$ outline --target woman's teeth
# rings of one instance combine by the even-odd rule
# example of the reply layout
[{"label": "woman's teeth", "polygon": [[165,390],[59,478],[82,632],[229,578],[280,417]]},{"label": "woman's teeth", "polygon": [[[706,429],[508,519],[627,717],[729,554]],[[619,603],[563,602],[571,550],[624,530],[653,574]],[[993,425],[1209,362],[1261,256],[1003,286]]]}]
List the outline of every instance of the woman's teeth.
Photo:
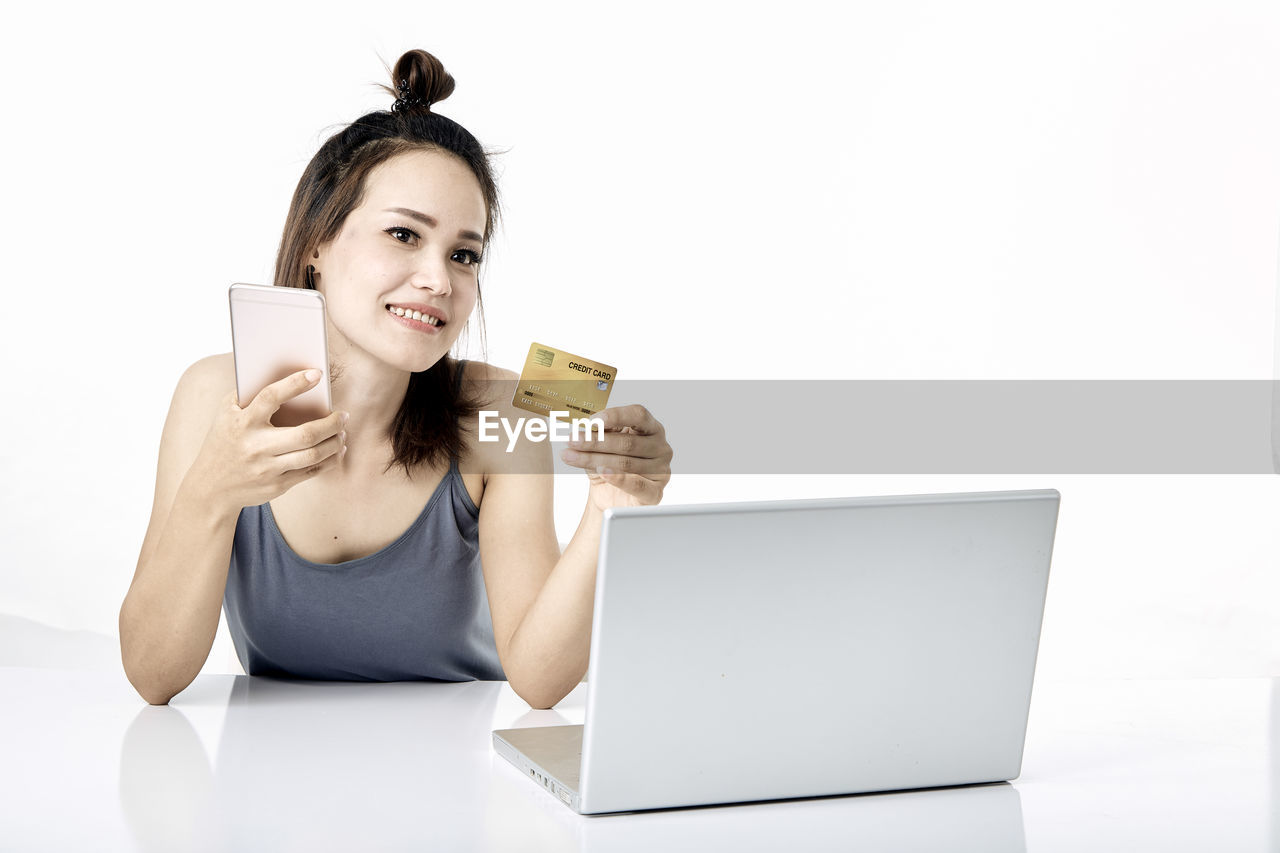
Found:
[{"label": "woman's teeth", "polygon": [[408,318],[435,326],[440,325],[440,321],[435,317],[431,315],[425,315],[418,311],[408,310],[393,306],[388,306],[386,310],[399,316]]}]

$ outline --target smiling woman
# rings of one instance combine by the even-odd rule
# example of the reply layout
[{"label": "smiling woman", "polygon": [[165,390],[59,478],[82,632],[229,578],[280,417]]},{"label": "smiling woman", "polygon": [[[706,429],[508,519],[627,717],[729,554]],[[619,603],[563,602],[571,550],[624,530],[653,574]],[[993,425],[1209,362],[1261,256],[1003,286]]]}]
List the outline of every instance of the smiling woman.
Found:
[{"label": "smiling woman", "polygon": [[[349,274],[353,265],[368,265],[361,276],[367,281],[377,277],[391,288],[415,275],[414,286],[437,276],[436,300],[450,299],[456,307],[453,317],[444,316],[439,302],[402,295],[384,302],[435,314],[442,323],[431,345],[397,366],[412,373],[392,430],[395,459],[409,474],[413,466],[462,451],[458,420],[475,412],[474,402],[451,399],[450,364],[443,357],[458,338],[474,306],[480,306],[479,263],[500,215],[497,188],[487,156],[473,134],[430,108],[453,93],[454,81],[436,58],[422,51],[409,51],[398,61],[392,75],[397,98],[391,110],[366,114],[326,141],[305,170],[293,197],[276,262],[275,285],[326,290],[321,280]],[[331,342],[335,317],[343,316],[347,307],[333,302],[358,298],[346,289],[325,295],[329,305]],[[419,260],[429,247],[446,268],[408,270],[407,266]],[[345,335],[339,338],[335,368],[343,372]],[[411,321],[404,326],[426,333],[424,325]],[[457,284],[458,293],[439,293]]]},{"label": "smiling woman", "polygon": [[[301,248],[308,262],[303,280],[325,294],[329,320],[329,337],[336,370],[352,382],[351,370],[372,370],[376,375],[408,373],[409,383],[391,429],[396,461],[410,474],[418,463],[432,464],[462,449],[459,418],[474,413],[474,403],[453,398],[448,354],[479,300],[479,265],[486,228],[486,204],[473,172],[453,155],[433,148],[400,152],[369,170],[360,203],[344,217],[341,229]],[[293,286],[278,273],[276,285]],[[436,324],[423,322],[423,315],[435,316]],[[430,215],[416,208],[431,208]]]},{"label": "smiling woman", "polygon": [[670,475],[671,452],[661,425],[642,405],[599,411],[605,437],[569,463],[586,470],[591,485],[580,525],[562,555],[552,520],[552,467],[548,445],[524,440],[508,450],[477,441],[477,413],[483,404],[502,416],[515,414],[499,397],[515,373],[448,357],[480,299],[480,265],[498,216],[497,191],[486,155],[471,133],[431,108],[453,91],[454,81],[431,54],[411,50],[393,70],[394,106],[362,117],[326,141],[306,169],[294,194],[277,259],[275,286],[312,288],[325,295],[334,413],[297,427],[274,427],[269,420],[279,405],[315,384],[319,371],[301,371],[268,386],[251,401],[236,400],[232,354],[213,355],[190,366],[178,384],[162,436],[152,514],[132,584],[120,611],[121,650],[127,677],[149,703],[164,704],[193,680],[209,654],[223,604],[238,656],[247,673],[351,680],[506,679],[534,707],[550,707],[570,691],[586,672],[597,553],[603,511],[610,506],[656,504]]}]

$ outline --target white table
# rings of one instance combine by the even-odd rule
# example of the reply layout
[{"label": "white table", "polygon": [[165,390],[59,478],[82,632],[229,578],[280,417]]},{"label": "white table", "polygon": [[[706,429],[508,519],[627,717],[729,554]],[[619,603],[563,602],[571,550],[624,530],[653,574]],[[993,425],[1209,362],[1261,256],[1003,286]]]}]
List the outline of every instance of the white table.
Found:
[{"label": "white table", "polygon": [[168,707],[147,707],[120,674],[0,666],[0,850],[390,850],[649,851],[694,850],[1255,851],[1280,850],[1280,678],[1037,683],[1022,774],[1013,784],[593,817],[574,814],[492,752],[490,732],[494,728],[583,722],[582,687],[551,711],[530,711],[504,683],[400,684],[315,683],[229,676],[201,676]]}]

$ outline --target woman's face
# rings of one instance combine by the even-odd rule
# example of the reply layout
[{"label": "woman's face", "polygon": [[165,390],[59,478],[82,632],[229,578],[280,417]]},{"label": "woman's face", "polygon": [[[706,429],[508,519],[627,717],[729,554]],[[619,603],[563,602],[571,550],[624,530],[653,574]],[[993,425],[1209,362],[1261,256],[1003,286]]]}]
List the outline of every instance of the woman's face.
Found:
[{"label": "woman's face", "polygon": [[[350,357],[359,349],[380,361],[406,371],[423,371],[447,354],[469,318],[478,298],[478,264],[486,218],[484,198],[474,173],[453,155],[434,150],[418,150],[397,155],[376,167],[367,178],[363,201],[346,219],[337,237],[318,249],[319,258],[311,260],[318,274],[317,289],[324,293],[331,328],[345,340],[329,342],[335,354]],[[433,314],[443,322],[433,326],[426,315]],[[415,309],[423,315],[419,321],[411,317]],[[387,307],[403,309],[403,317]]]}]

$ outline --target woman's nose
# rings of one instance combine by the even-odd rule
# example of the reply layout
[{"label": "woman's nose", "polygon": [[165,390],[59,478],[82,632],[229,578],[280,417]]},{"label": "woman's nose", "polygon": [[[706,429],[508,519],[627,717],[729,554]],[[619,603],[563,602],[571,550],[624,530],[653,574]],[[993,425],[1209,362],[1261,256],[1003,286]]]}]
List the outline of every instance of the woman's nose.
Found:
[{"label": "woman's nose", "polygon": [[438,262],[426,261],[415,273],[412,284],[440,295],[447,295],[451,293],[452,289],[449,271],[446,266]]}]

